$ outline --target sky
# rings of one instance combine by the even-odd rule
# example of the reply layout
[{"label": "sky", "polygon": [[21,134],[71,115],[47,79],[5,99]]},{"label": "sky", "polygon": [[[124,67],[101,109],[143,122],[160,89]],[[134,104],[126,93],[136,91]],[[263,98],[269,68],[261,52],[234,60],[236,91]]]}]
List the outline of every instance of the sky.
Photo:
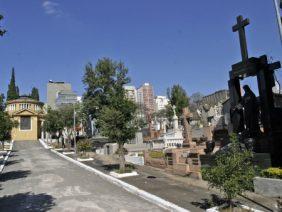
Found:
[{"label": "sky", "polygon": [[[238,37],[238,33],[233,33],[232,28],[238,15],[249,18],[251,23],[246,28],[249,56],[260,56],[266,53],[272,61],[282,61],[282,50],[278,32],[273,1],[269,0],[242,0],[230,1],[216,0],[210,1],[188,0],[63,0],[0,0],[0,12],[5,18],[0,24],[7,32],[4,37],[0,38],[0,92],[6,94],[12,67],[16,68],[16,81],[22,94],[28,94],[33,86],[39,88],[42,101],[46,101],[46,85],[49,80],[58,81],[63,81],[71,83],[74,91],[82,95],[85,88],[82,82],[85,64],[91,62],[94,66],[99,58],[108,57],[125,63],[129,70],[129,74],[132,80],[131,84],[138,87],[147,81],[154,86],[155,95],[166,95],[166,89],[175,84],[179,84],[184,87],[189,95],[195,92],[200,92],[206,95],[221,89],[227,89],[227,83],[231,65],[240,61],[241,57]],[[246,80],[255,90],[255,79]],[[276,74],[282,85],[282,70]]]}]

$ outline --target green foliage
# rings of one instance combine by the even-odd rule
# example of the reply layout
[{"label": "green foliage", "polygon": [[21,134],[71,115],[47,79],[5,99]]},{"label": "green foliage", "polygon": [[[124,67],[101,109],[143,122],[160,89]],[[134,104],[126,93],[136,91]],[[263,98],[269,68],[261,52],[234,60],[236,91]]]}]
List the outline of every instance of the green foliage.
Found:
[{"label": "green foliage", "polygon": [[167,94],[170,101],[170,104],[176,106],[176,114],[179,118],[182,114],[182,109],[189,106],[189,100],[185,90],[179,85],[174,85],[171,89],[169,88],[168,87]]},{"label": "green foliage", "polygon": [[216,165],[212,167],[203,169],[202,171],[203,179],[207,180],[210,186],[219,189],[223,193],[230,203],[233,198],[247,190],[251,190],[253,187],[253,179],[255,175],[255,171],[251,160],[252,158],[252,153],[246,150],[242,150],[239,143],[238,139],[236,135],[231,135],[231,141],[230,148],[225,152],[221,152],[216,156],[215,163]]},{"label": "green foliage", "polygon": [[[0,36],[3,36],[6,32],[6,30],[5,29],[1,29],[0,27]],[[0,21],[4,18],[3,15],[0,14]]]},{"label": "green foliage", "polygon": [[135,138],[135,133],[136,133],[138,129],[138,124],[134,121],[135,117],[136,105],[131,101],[124,98],[123,100],[122,98],[119,105],[103,107],[103,108],[99,117],[98,121],[100,128],[99,128],[101,132],[103,135],[108,137],[111,142],[116,142],[123,145],[124,143],[129,141],[134,138]]},{"label": "green foliage", "polygon": [[74,122],[74,111],[76,108],[76,106],[71,104],[67,105],[61,106],[58,110],[59,115],[60,113],[60,117],[63,127],[69,128],[73,128]]},{"label": "green foliage", "polygon": [[38,101],[40,100],[39,95],[39,90],[35,87],[33,87],[31,92],[30,97],[31,98]]},{"label": "green foliage", "polygon": [[280,168],[274,168],[272,167],[264,170],[262,170],[261,175],[262,177],[271,178],[282,179],[282,169]]},{"label": "green foliage", "polygon": [[124,170],[119,170],[121,169],[117,170],[114,171],[120,174],[127,173],[131,173],[134,169],[135,171],[135,169],[134,165],[128,164],[127,164]]},{"label": "green foliage", "polygon": [[149,154],[150,157],[153,158],[164,158],[165,155],[164,154],[162,151],[150,151]]},{"label": "green foliage", "polygon": [[3,112],[5,109],[4,98],[5,100],[4,94],[0,94],[0,112]]},{"label": "green foliage", "polygon": [[87,139],[83,139],[85,140],[80,140],[77,144],[77,148],[79,152],[80,152],[84,155],[86,151],[90,151],[92,148],[91,142]]},{"label": "green foliage", "polygon": [[8,86],[7,97],[7,101],[17,99],[19,98],[19,89],[16,85],[15,78],[15,72],[13,67],[12,72],[10,83]]},{"label": "green foliage", "polygon": [[2,93],[0,96],[0,141],[3,142],[6,140],[10,139],[11,133],[11,131],[13,127],[17,127],[18,123],[15,121],[11,120],[8,114],[5,110],[4,96]]},{"label": "green foliage", "polygon": [[92,64],[88,64],[85,69],[85,74],[83,80],[83,82],[86,87],[86,91],[84,95],[84,109],[86,113],[97,119],[97,125],[102,135],[106,136],[112,142],[117,142],[119,146],[120,162],[120,169],[125,170],[125,164],[123,147],[124,143],[134,138],[138,128],[138,122],[136,119],[136,115],[137,107],[135,103],[125,97],[125,91],[123,86],[131,81],[127,75],[128,70],[122,62],[115,62],[108,58],[103,58],[97,62],[95,68],[93,68]]},{"label": "green foliage", "polygon": [[43,129],[48,132],[52,134],[56,133],[57,132],[62,130],[64,126],[61,118],[61,113],[60,115],[59,111],[48,108],[47,113],[44,118]]},{"label": "green foliage", "polygon": [[[74,120],[74,110],[79,111],[79,105],[75,105],[69,104],[71,105],[65,105],[55,110],[48,108],[47,113],[45,116],[45,120],[43,124],[43,129],[48,132],[52,134],[56,133],[57,132],[61,132],[64,128],[68,131],[69,137],[71,132],[73,132]],[[76,118],[76,124],[80,124],[79,123],[80,120]]]},{"label": "green foliage", "polygon": [[86,91],[83,96],[83,107],[85,114],[91,115],[93,119],[94,118],[98,119],[100,112],[104,106],[108,106],[112,104],[112,97],[115,95],[122,96],[124,95],[124,91],[122,86],[130,82],[130,80],[127,76],[128,70],[122,62],[115,62],[108,58],[103,58],[99,59],[94,69],[91,63],[87,64],[85,68],[85,74],[84,72],[83,82],[86,88]]}]

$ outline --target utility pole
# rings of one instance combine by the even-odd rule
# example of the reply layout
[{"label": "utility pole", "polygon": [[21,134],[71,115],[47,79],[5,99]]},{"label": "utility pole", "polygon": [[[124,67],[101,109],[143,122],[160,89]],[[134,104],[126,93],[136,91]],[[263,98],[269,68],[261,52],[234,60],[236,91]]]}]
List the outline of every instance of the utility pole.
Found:
[{"label": "utility pole", "polygon": [[75,158],[77,158],[77,152],[76,137],[76,112],[74,108],[73,120],[74,119],[73,123],[74,133],[74,146],[75,154]]},{"label": "utility pole", "polygon": [[281,44],[282,46],[282,19],[280,10],[282,9],[282,0],[272,0],[274,1],[275,11],[276,11],[277,23],[279,31]]}]

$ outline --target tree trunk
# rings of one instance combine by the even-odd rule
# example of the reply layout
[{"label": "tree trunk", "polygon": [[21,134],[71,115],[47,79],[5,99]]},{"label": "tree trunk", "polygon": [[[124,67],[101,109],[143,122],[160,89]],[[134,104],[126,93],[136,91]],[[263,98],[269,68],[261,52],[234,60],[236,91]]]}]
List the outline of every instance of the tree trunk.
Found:
[{"label": "tree trunk", "polygon": [[119,170],[122,174],[123,173],[125,172],[125,160],[124,151],[123,144],[119,144],[119,155],[120,159]]}]

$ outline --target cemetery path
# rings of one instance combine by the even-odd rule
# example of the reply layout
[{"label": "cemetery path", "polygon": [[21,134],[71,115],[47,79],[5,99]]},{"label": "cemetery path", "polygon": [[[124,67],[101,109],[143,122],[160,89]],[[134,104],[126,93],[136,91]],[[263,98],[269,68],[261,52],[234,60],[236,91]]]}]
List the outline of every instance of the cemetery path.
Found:
[{"label": "cemetery path", "polygon": [[44,149],[38,142],[26,141],[14,142],[14,150],[11,154],[3,173],[0,176],[0,211],[45,211],[49,210],[54,211],[164,211],[157,206],[146,201],[139,197],[132,194],[71,163]]}]

